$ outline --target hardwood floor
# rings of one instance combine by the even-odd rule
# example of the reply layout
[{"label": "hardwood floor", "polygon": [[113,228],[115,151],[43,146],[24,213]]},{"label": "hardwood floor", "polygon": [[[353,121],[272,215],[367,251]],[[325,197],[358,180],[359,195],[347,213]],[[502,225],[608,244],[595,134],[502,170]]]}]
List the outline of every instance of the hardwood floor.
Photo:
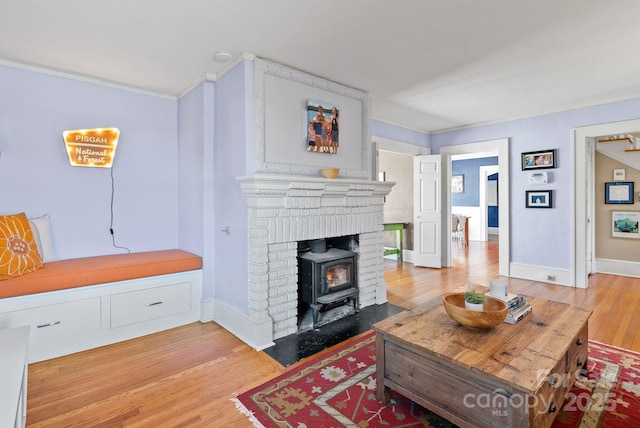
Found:
[{"label": "hardwood floor", "polygon": [[[178,328],[137,339],[30,365],[29,370],[27,426],[35,427],[251,427],[246,417],[237,412],[230,398],[281,374],[285,369],[263,352],[256,352],[215,323],[195,323]],[[640,352],[640,279],[601,274],[590,277],[588,290],[581,290],[532,281],[509,278],[510,291],[555,300],[593,309],[589,325],[591,339]],[[468,249],[454,251],[454,267],[446,269],[417,268],[408,263],[398,264],[394,261],[385,260],[385,275],[390,303],[409,308],[465,284],[489,285],[490,279],[497,277],[497,242],[472,242]]]}]

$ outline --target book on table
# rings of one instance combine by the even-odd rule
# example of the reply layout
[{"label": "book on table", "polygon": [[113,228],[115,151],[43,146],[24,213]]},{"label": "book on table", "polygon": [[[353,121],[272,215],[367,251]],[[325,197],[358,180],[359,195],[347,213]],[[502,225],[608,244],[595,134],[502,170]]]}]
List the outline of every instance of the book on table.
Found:
[{"label": "book on table", "polygon": [[492,297],[502,300],[507,304],[508,312],[504,322],[514,324],[521,320],[532,311],[532,308],[526,299],[524,295],[509,293],[503,296],[494,295],[487,291],[486,295]]},{"label": "book on table", "polygon": [[523,295],[508,293],[503,296],[493,295],[488,292],[487,291],[486,295],[492,297],[502,300],[506,303],[509,310],[514,310],[526,303],[526,299]]},{"label": "book on table", "polygon": [[515,309],[508,312],[506,317],[505,322],[512,324],[514,324],[520,321],[532,312],[532,307],[525,299],[525,303]]}]

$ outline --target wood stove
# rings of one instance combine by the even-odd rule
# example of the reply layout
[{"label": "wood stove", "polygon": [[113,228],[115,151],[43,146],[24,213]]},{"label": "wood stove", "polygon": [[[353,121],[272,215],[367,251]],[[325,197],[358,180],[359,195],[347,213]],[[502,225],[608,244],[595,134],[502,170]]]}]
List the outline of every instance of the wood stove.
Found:
[{"label": "wood stove", "polygon": [[341,305],[351,303],[355,312],[359,312],[359,293],[357,281],[357,252],[336,248],[325,249],[324,242],[314,241],[310,251],[302,252],[298,258],[300,296],[303,302],[307,303],[312,311],[313,327],[317,326],[320,312]]}]

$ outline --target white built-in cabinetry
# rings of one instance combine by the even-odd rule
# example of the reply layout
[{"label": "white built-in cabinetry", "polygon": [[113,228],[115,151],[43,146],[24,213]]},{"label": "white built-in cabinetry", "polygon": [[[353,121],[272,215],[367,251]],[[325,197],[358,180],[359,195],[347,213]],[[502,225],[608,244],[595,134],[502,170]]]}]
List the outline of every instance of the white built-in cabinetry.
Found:
[{"label": "white built-in cabinetry", "polygon": [[29,362],[35,362],[89,349],[145,335],[200,320],[200,305],[202,293],[202,270],[190,271],[131,280],[75,288],[44,293],[0,299],[0,329],[22,326],[31,326],[29,342]]},{"label": "white built-in cabinetry", "polygon": [[0,427],[26,427],[26,408],[28,371],[27,354],[29,335],[29,327],[20,327],[0,330]]}]

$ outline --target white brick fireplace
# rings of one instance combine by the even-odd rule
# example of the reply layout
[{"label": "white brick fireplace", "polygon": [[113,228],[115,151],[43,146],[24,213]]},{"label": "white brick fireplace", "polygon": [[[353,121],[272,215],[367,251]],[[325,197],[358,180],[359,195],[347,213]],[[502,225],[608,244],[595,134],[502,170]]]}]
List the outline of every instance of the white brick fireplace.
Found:
[{"label": "white brick fireplace", "polygon": [[272,340],[296,333],[298,329],[297,322],[298,289],[297,250],[298,241],[353,235],[359,235],[357,273],[361,307],[386,303],[386,286],[383,275],[383,199],[390,191],[394,183],[352,179],[327,179],[303,176],[257,175],[239,178],[247,203],[249,301],[248,306],[248,316],[255,325],[271,325]]}]

